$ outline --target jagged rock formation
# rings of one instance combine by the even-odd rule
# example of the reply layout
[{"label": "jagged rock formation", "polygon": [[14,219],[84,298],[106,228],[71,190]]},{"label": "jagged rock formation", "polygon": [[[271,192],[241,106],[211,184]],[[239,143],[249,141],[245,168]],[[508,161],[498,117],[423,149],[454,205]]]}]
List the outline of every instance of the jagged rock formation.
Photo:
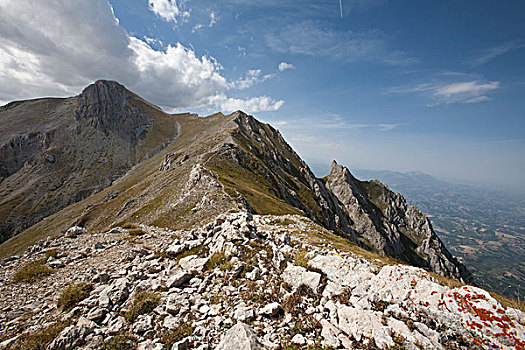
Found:
[{"label": "jagged rock formation", "polygon": [[326,178],[326,186],[339,200],[352,223],[353,229],[359,233],[358,239],[366,246],[416,266],[420,266],[445,276],[456,276],[469,283],[472,278],[470,272],[452,256],[433,230],[429,219],[413,205],[407,204],[403,196],[389,190],[387,186],[378,181],[362,182],[353,177],[349,170],[333,161],[329,174]]},{"label": "jagged rock formation", "polygon": [[[525,313],[500,303],[484,290],[471,286],[445,286],[423,269],[397,264],[379,255],[371,254],[300,215],[272,216],[251,215],[245,211],[221,215],[195,230],[168,230],[146,225],[127,229],[117,227],[108,232],[88,232],[76,227],[54,239],[44,240],[26,250],[22,256],[16,256],[0,262],[0,349],[27,349],[28,343],[51,349],[102,349],[106,348],[149,349],[307,349],[315,346],[322,349],[522,349],[525,345]],[[16,281],[15,274],[32,260],[54,269],[31,283]],[[66,293],[72,286],[84,286],[85,294]]]},{"label": "jagged rock formation", "polygon": [[[141,143],[146,144],[152,129],[147,126],[152,120],[144,110],[160,112],[116,83],[99,82],[85,89],[81,96],[60,102],[74,105],[75,109],[65,108],[75,120],[68,131],[76,136],[67,142],[83,142],[72,147],[56,148],[74,151],[84,146],[93,152],[74,153],[74,168],[63,169],[67,182],[55,173],[49,183],[61,182],[53,188],[57,194],[41,204],[75,202],[107,186],[106,190],[41,221],[0,247],[0,255],[20,251],[43,235],[55,235],[75,224],[94,230],[103,230],[129,222],[179,229],[197,226],[228,210],[245,210],[259,214],[297,214],[302,215],[367,249],[391,256],[410,264],[465,281],[470,280],[470,274],[447,250],[434,233],[427,218],[415,208],[407,205],[401,195],[393,193],[379,183],[358,181],[346,169],[334,164],[330,175],[324,179],[316,178],[305,162],[295,153],[277,130],[240,111],[227,115],[217,114],[204,118],[191,115],[160,115],[176,125],[177,137],[162,151],[137,165],[113,184],[106,170],[94,177],[86,171],[118,168],[123,171],[140,159],[135,155]],[[7,191],[27,182],[21,181],[21,176],[38,168],[26,166],[32,162],[26,160],[24,168],[4,180],[0,186]],[[47,152],[54,160],[44,160],[50,169],[59,169],[63,155]],[[34,221],[38,212],[18,205],[18,218],[30,212]],[[30,102],[3,107],[9,110]],[[33,150],[32,142],[27,142],[26,149]],[[27,204],[35,205],[30,199]]]},{"label": "jagged rock formation", "polygon": [[159,109],[135,95],[116,82],[98,81],[88,87],[78,96],[65,99],[42,99],[14,102],[0,108],[0,184],[0,243],[66,206],[79,201],[109,186],[135,164],[157,152],[177,135],[176,122]]}]

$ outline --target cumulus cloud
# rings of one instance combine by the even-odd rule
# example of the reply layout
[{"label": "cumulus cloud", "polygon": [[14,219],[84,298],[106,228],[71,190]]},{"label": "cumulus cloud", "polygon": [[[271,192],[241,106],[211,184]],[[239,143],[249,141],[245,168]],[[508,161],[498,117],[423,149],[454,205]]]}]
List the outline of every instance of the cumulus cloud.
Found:
[{"label": "cumulus cloud", "polygon": [[255,97],[246,99],[230,98],[223,95],[222,96],[218,96],[214,99],[213,104],[221,110],[226,112],[230,112],[238,110],[241,110],[247,113],[255,113],[263,111],[276,111],[284,104],[284,100],[274,100],[273,98],[266,96]]},{"label": "cumulus cloud", "polygon": [[[194,51],[179,43],[167,46],[161,50],[153,47],[165,45],[153,38],[142,39],[131,36],[120,26],[107,0],[43,0],[35,2],[27,0],[8,2],[0,1],[0,31],[2,35],[0,42],[0,102],[44,96],[69,96],[78,93],[82,88],[98,79],[110,79],[117,80],[153,103],[169,109],[195,108],[220,105],[216,101],[223,101],[226,106],[242,100],[255,111],[274,110],[278,104],[267,96],[244,100],[231,99],[225,94],[232,85],[221,73],[221,66],[212,56],[197,57]],[[34,17],[35,13],[47,15]]]},{"label": "cumulus cloud", "polygon": [[272,74],[265,75],[261,75],[262,71],[259,69],[255,70],[250,70],[246,73],[244,77],[232,83],[232,87],[241,90],[246,89],[252,86],[263,82],[274,77],[274,75]]},{"label": "cumulus cloud", "polygon": [[281,71],[281,72],[285,70],[291,69],[295,69],[295,66],[286,62],[281,62],[278,66],[279,71]]},{"label": "cumulus cloud", "polygon": [[159,17],[167,21],[176,23],[187,20],[191,14],[187,11],[184,11],[180,5],[176,0],[148,0],[148,5],[149,9],[153,12]]}]

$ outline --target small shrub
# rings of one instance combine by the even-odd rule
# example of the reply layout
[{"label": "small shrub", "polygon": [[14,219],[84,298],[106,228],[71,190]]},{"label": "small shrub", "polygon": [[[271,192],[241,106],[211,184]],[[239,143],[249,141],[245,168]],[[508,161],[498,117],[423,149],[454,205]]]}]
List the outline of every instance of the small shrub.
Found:
[{"label": "small shrub", "polygon": [[80,283],[72,284],[68,286],[63,289],[58,301],[57,306],[63,310],[68,311],[75,307],[79,302],[88,297],[92,289],[92,283],[81,282]]},{"label": "small shrub", "polygon": [[233,263],[231,261],[227,261],[225,262],[219,266],[219,269],[222,271],[228,271],[232,269],[233,267]]},{"label": "small shrub", "polygon": [[107,350],[132,350],[136,349],[137,343],[136,339],[129,335],[125,334],[119,334],[107,340],[104,340],[103,347],[102,349]]},{"label": "small shrub", "polygon": [[303,249],[299,249],[296,253],[294,259],[294,261],[295,265],[304,267],[309,269],[308,262],[310,259],[306,256],[308,252],[308,251]]},{"label": "small shrub", "polygon": [[137,229],[132,229],[128,231],[128,234],[132,236],[140,236],[146,233],[145,231],[139,228],[135,228]]},{"label": "small shrub", "polygon": [[52,273],[54,271],[46,263],[46,259],[44,258],[39,260],[31,262],[22,267],[14,273],[13,280],[16,282],[33,282]]},{"label": "small shrub", "polygon": [[224,252],[220,251],[221,252],[216,252],[212,254],[205,266],[207,270],[212,270],[226,262],[226,256]]},{"label": "small shrub", "polygon": [[206,256],[209,252],[208,248],[203,245],[201,245],[180,253],[176,256],[177,259],[181,259],[188,256],[195,255],[202,257]]},{"label": "small shrub", "polygon": [[250,265],[243,265],[242,270],[240,274],[241,279],[242,278],[245,278],[246,274],[252,272],[255,268],[254,266]]},{"label": "small shrub", "polygon": [[143,291],[136,294],[132,304],[128,310],[124,313],[124,317],[129,323],[133,323],[139,315],[146,314],[152,311],[156,308],[159,303],[161,298],[159,294],[149,291]]},{"label": "small shrub", "polygon": [[46,261],[49,257],[57,258],[57,257],[60,252],[60,250],[56,249],[52,249],[45,252]]},{"label": "small shrub", "polygon": [[132,223],[126,222],[121,225],[122,228],[127,229],[133,229],[137,228],[137,225]]},{"label": "small shrub", "polygon": [[63,329],[69,325],[69,322],[57,322],[45,328],[28,333],[23,335],[15,341],[15,343],[10,345],[10,349],[15,350],[42,350],[46,349],[49,344],[58,336]]},{"label": "small shrub", "polygon": [[392,303],[384,301],[380,300],[382,301],[377,301],[372,307],[373,310],[376,311],[382,312]]},{"label": "small shrub", "polygon": [[185,322],[178,326],[176,329],[167,331],[160,334],[160,342],[164,344],[166,349],[171,349],[174,343],[180,341],[189,336],[193,334],[194,329],[190,322]]}]

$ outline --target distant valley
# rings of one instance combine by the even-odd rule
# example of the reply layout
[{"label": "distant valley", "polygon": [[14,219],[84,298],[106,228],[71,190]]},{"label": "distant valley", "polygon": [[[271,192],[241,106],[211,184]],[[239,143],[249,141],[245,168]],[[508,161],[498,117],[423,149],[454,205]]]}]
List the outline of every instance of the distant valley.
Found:
[{"label": "distant valley", "polygon": [[426,174],[416,172],[404,173],[388,171],[352,170],[356,177],[362,179],[378,179],[388,184],[391,190],[402,193],[409,201],[418,207],[431,218],[435,231],[454,255],[461,258],[474,275],[476,283],[495,292],[523,300],[525,292],[525,200],[522,196],[505,192],[445,182]]}]

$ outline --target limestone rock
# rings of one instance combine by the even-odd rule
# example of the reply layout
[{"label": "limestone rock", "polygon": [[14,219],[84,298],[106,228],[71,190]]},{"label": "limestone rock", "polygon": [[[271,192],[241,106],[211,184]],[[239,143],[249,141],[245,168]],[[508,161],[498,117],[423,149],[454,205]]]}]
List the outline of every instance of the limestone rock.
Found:
[{"label": "limestone rock", "polygon": [[255,350],[264,349],[251,327],[241,322],[239,322],[225,333],[221,341],[215,350]]}]

